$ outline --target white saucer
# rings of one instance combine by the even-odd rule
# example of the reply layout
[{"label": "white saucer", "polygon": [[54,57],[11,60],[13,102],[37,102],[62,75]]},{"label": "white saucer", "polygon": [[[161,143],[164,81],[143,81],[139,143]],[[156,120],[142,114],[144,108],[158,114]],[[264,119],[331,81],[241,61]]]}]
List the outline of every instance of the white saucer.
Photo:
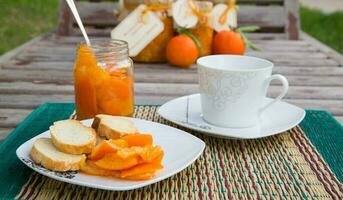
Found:
[{"label": "white saucer", "polygon": [[[211,136],[214,136],[226,138],[249,139],[255,139],[275,135],[291,129],[300,123],[305,116],[305,111],[298,107],[281,101],[276,103],[266,110],[261,117],[261,121],[259,125],[249,128],[228,128],[215,126],[203,120],[201,113],[200,94],[194,94],[187,96],[181,97],[170,101],[166,103],[159,108],[158,113],[164,118],[181,126],[202,132]],[[273,99],[265,98],[265,105]]]}]

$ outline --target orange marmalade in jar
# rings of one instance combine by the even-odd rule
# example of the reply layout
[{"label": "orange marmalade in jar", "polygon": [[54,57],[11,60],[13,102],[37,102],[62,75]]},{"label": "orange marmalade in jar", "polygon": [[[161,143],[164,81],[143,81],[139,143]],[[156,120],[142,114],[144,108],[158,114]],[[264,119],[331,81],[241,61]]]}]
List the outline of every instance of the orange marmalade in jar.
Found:
[{"label": "orange marmalade in jar", "polygon": [[171,14],[171,8],[173,0],[150,0],[146,2],[147,7],[147,11],[151,11],[155,13],[160,19],[164,25],[163,31],[153,40],[136,56],[132,58],[135,62],[152,63],[157,63],[166,62],[166,47],[170,39],[174,36],[173,21]]},{"label": "orange marmalade in jar", "polygon": [[124,8],[130,11],[132,11],[138,6],[141,4],[145,3],[145,1],[143,0],[121,0],[118,2],[123,1],[122,4]]},{"label": "orange marmalade in jar", "polygon": [[128,46],[126,41],[105,39],[92,40],[92,46],[88,46],[85,44],[80,44],[77,51],[77,56],[74,68],[74,82],[76,109],[77,119],[81,120],[84,119],[92,118],[97,114],[104,114],[126,116],[130,116],[134,113],[133,64],[128,54]]},{"label": "orange marmalade in jar", "polygon": [[199,40],[202,45],[203,49],[202,55],[200,56],[203,56],[211,54],[213,35],[214,32],[212,27],[211,27],[209,23],[210,23],[209,15],[213,8],[213,3],[209,1],[196,1],[190,0],[191,7],[193,12],[198,16],[198,22],[196,26],[196,27],[190,29],[190,30]]}]

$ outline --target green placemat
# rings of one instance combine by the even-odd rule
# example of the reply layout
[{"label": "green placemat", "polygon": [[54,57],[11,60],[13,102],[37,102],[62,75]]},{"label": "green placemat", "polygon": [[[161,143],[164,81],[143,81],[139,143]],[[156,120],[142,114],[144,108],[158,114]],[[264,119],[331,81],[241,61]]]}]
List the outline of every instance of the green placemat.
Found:
[{"label": "green placemat", "polygon": [[306,134],[308,138],[327,163],[331,169],[340,181],[343,184],[343,127],[329,112],[325,111],[307,110],[305,118],[300,125]]},{"label": "green placemat", "polygon": [[11,198],[15,196],[21,188],[23,184],[27,181],[29,176],[32,172],[32,170],[28,169],[16,156],[15,150],[23,143],[38,134],[46,131],[49,127],[54,121],[68,118],[74,109],[74,104],[70,103],[66,104],[52,103],[48,103],[42,105],[32,112],[0,145],[0,199],[5,198]]},{"label": "green placemat", "polygon": [[[258,140],[226,140],[208,137],[190,130],[186,130],[206,141],[206,148],[203,155],[193,164],[185,170],[174,176],[162,182],[140,189],[128,192],[116,192],[99,190],[77,186],[60,182],[34,173],[16,158],[15,151],[19,145],[36,135],[46,130],[56,120],[68,118],[74,109],[74,104],[49,103],[41,106],[28,116],[6,139],[0,146],[0,199],[14,197],[32,199],[36,198],[51,199],[69,199],[103,197],[123,199],[138,197],[145,199],[161,199],[196,198],[200,196],[207,198],[235,198],[239,199],[247,197],[256,198],[314,198],[343,199],[343,188],[337,179],[343,182],[343,153],[342,149],[343,139],[343,128],[330,114],[324,111],[307,111],[307,115],[300,126],[280,135]],[[176,126],[160,118],[156,112],[157,106],[138,106],[135,113],[136,117]]]}]

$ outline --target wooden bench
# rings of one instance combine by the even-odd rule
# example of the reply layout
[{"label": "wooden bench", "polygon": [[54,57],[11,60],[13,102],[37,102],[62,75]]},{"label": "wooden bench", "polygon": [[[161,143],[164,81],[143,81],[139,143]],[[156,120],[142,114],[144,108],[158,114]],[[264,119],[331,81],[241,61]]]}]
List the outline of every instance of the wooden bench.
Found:
[{"label": "wooden bench", "polygon": [[[261,28],[260,32],[265,32],[284,33],[288,39],[293,40],[299,39],[299,34],[300,30],[298,8],[298,0],[238,0],[239,7],[238,16],[239,25],[256,25]],[[83,1],[81,2],[77,2],[77,7],[78,9],[84,24],[88,27],[88,32],[94,35],[108,35],[110,30],[119,22],[115,19],[118,14],[118,4],[116,3],[96,1],[98,2],[87,2]],[[60,0],[60,12],[57,33],[64,36],[72,35],[78,32],[74,19],[70,12],[65,0]]]}]

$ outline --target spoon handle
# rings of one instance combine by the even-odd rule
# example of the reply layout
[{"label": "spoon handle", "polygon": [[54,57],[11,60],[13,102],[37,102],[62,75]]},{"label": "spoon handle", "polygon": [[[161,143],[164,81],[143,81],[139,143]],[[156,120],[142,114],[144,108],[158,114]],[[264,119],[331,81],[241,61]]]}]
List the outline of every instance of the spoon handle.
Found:
[{"label": "spoon handle", "polygon": [[67,3],[72,12],[79,27],[81,31],[81,32],[83,35],[87,45],[90,46],[90,41],[84,27],[78,12],[76,8],[75,4],[73,0],[66,0]]}]

